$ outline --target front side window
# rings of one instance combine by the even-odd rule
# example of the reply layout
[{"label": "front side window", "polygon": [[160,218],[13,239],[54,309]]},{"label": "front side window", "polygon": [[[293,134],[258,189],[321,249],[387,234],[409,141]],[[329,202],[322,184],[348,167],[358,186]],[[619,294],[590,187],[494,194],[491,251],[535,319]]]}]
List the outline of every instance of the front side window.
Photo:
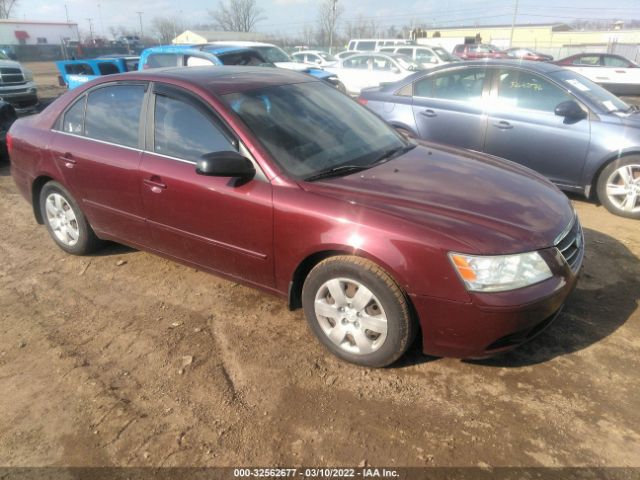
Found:
[{"label": "front side window", "polygon": [[588,56],[581,56],[573,60],[572,64],[574,65],[593,66],[598,66],[600,62],[600,56],[598,55],[592,55]]},{"label": "front side window", "polygon": [[534,110],[550,112],[554,112],[557,105],[565,101],[572,100],[571,96],[554,84],[535,74],[524,71],[516,70],[501,69],[499,72],[498,99],[501,103],[505,103],[513,107]]},{"label": "front side window", "polygon": [[205,154],[219,151],[236,150],[230,142],[214,124],[210,117],[190,103],[162,95],[156,95],[154,125],[154,151],[160,154],[196,162]]},{"label": "front side window", "polygon": [[309,82],[262,88],[255,90],[224,95],[223,99],[248,127],[271,155],[275,162],[291,175],[297,178],[307,178],[320,172],[340,166],[366,167],[393,151],[407,147],[402,138],[384,122],[371,112],[323,82]]},{"label": "front side window", "polygon": [[86,63],[74,63],[72,64],[68,64],[64,66],[66,74],[85,75],[94,75],[94,71],[90,65]]},{"label": "front side window", "polygon": [[413,49],[411,48],[400,48],[395,52],[397,53],[411,57],[413,56]]},{"label": "front side window", "polygon": [[373,66],[373,70],[380,71],[388,71],[392,70],[393,66],[393,64],[391,60],[387,58],[383,57],[374,57]]},{"label": "front side window", "polygon": [[98,68],[100,72],[101,75],[107,75],[120,73],[118,66],[111,62],[102,62],[98,64]]},{"label": "front side window", "polygon": [[471,101],[481,99],[486,74],[486,70],[480,68],[470,69],[458,70],[441,74],[426,78],[416,82],[414,89],[416,96],[449,100],[464,101]]},{"label": "front side window", "polygon": [[376,42],[374,41],[360,41],[357,46],[357,50],[366,51],[374,51],[376,47]]},{"label": "front side window", "polygon": [[130,147],[137,147],[141,109],[147,85],[114,85],[97,89],[88,95],[84,128],[86,136],[95,139]]}]

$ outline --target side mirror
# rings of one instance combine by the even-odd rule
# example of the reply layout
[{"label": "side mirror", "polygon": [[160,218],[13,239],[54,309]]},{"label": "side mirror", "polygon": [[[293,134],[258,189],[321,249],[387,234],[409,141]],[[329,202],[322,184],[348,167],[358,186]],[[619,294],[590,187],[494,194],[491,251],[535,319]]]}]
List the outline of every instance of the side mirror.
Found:
[{"label": "side mirror", "polygon": [[580,107],[578,103],[572,100],[562,102],[556,106],[555,111],[555,115],[563,117],[567,119],[577,120],[587,117],[587,113]]},{"label": "side mirror", "polygon": [[201,175],[247,179],[252,178],[256,172],[254,167],[251,161],[237,152],[233,151],[222,151],[205,154],[201,157],[196,166],[196,172]]},{"label": "side mirror", "polygon": [[320,59],[316,59],[315,62],[317,65],[321,65],[322,64],[322,60]]}]

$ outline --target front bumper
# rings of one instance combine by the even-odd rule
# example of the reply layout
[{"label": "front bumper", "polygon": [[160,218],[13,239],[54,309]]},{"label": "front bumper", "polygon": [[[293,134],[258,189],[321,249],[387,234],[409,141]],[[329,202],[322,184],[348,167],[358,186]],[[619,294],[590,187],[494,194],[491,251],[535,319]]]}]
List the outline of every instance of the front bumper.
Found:
[{"label": "front bumper", "polygon": [[419,295],[410,295],[421,325],[424,353],[436,356],[467,358],[483,358],[511,350],[531,339],[541,332],[557,318],[567,298],[575,288],[584,255],[584,249],[580,249],[577,257],[572,259],[571,267],[558,249],[552,248],[540,252],[545,258],[551,269],[553,276],[547,280],[531,286],[507,292],[493,293],[471,293],[471,302],[463,303]]},{"label": "front bumper", "polygon": [[39,102],[38,99],[36,86],[34,82],[28,82],[22,85],[12,86],[4,86],[0,83],[0,98],[9,103],[18,111],[27,111],[37,106]]}]

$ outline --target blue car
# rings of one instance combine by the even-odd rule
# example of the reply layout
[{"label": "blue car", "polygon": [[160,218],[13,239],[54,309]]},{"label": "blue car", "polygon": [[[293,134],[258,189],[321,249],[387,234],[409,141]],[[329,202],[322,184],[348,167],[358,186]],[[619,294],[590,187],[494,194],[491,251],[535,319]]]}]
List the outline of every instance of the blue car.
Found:
[{"label": "blue car", "polygon": [[109,55],[93,59],[70,60],[56,61],[56,66],[60,73],[58,78],[60,86],[66,86],[70,89],[75,88],[89,81],[104,75],[134,71],[138,70],[138,57],[130,56],[113,56]]},{"label": "blue car", "polygon": [[406,136],[461,147],[502,157],[526,166],[546,176],[563,190],[595,197],[612,213],[629,218],[640,219],[640,115],[638,110],[581,75],[551,64],[537,62],[496,60],[464,62],[417,73],[394,84],[363,90],[358,100],[380,116]]},{"label": "blue car", "polygon": [[274,57],[273,51],[251,46],[227,44],[222,45],[214,44],[196,44],[192,45],[175,45],[152,47],[144,50],[140,57],[140,69],[164,67],[216,65],[266,66],[290,69],[306,73],[327,82],[336,88],[344,92],[344,86],[338,79],[336,75],[317,68],[311,68],[292,61],[288,57],[286,53],[275,46],[269,46],[286,56],[287,62],[280,62],[280,57]]}]

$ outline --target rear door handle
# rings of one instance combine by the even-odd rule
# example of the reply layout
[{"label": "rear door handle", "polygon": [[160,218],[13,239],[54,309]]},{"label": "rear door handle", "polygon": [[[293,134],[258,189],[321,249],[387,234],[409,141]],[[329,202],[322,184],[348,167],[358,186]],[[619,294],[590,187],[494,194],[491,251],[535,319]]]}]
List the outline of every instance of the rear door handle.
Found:
[{"label": "rear door handle", "polygon": [[69,151],[58,157],[64,164],[66,168],[73,168],[74,166],[77,162],[73,157],[73,156]]},{"label": "rear door handle", "polygon": [[152,192],[156,193],[160,193],[167,188],[167,185],[161,182],[159,177],[155,176],[153,176],[149,179],[144,179],[143,182],[145,185],[149,186]]},{"label": "rear door handle", "polygon": [[427,109],[420,112],[421,115],[431,118],[437,116],[436,112],[430,109]]},{"label": "rear door handle", "polygon": [[506,130],[507,129],[511,129],[514,127],[509,122],[505,121],[501,121],[493,123],[494,126],[500,129]]}]

